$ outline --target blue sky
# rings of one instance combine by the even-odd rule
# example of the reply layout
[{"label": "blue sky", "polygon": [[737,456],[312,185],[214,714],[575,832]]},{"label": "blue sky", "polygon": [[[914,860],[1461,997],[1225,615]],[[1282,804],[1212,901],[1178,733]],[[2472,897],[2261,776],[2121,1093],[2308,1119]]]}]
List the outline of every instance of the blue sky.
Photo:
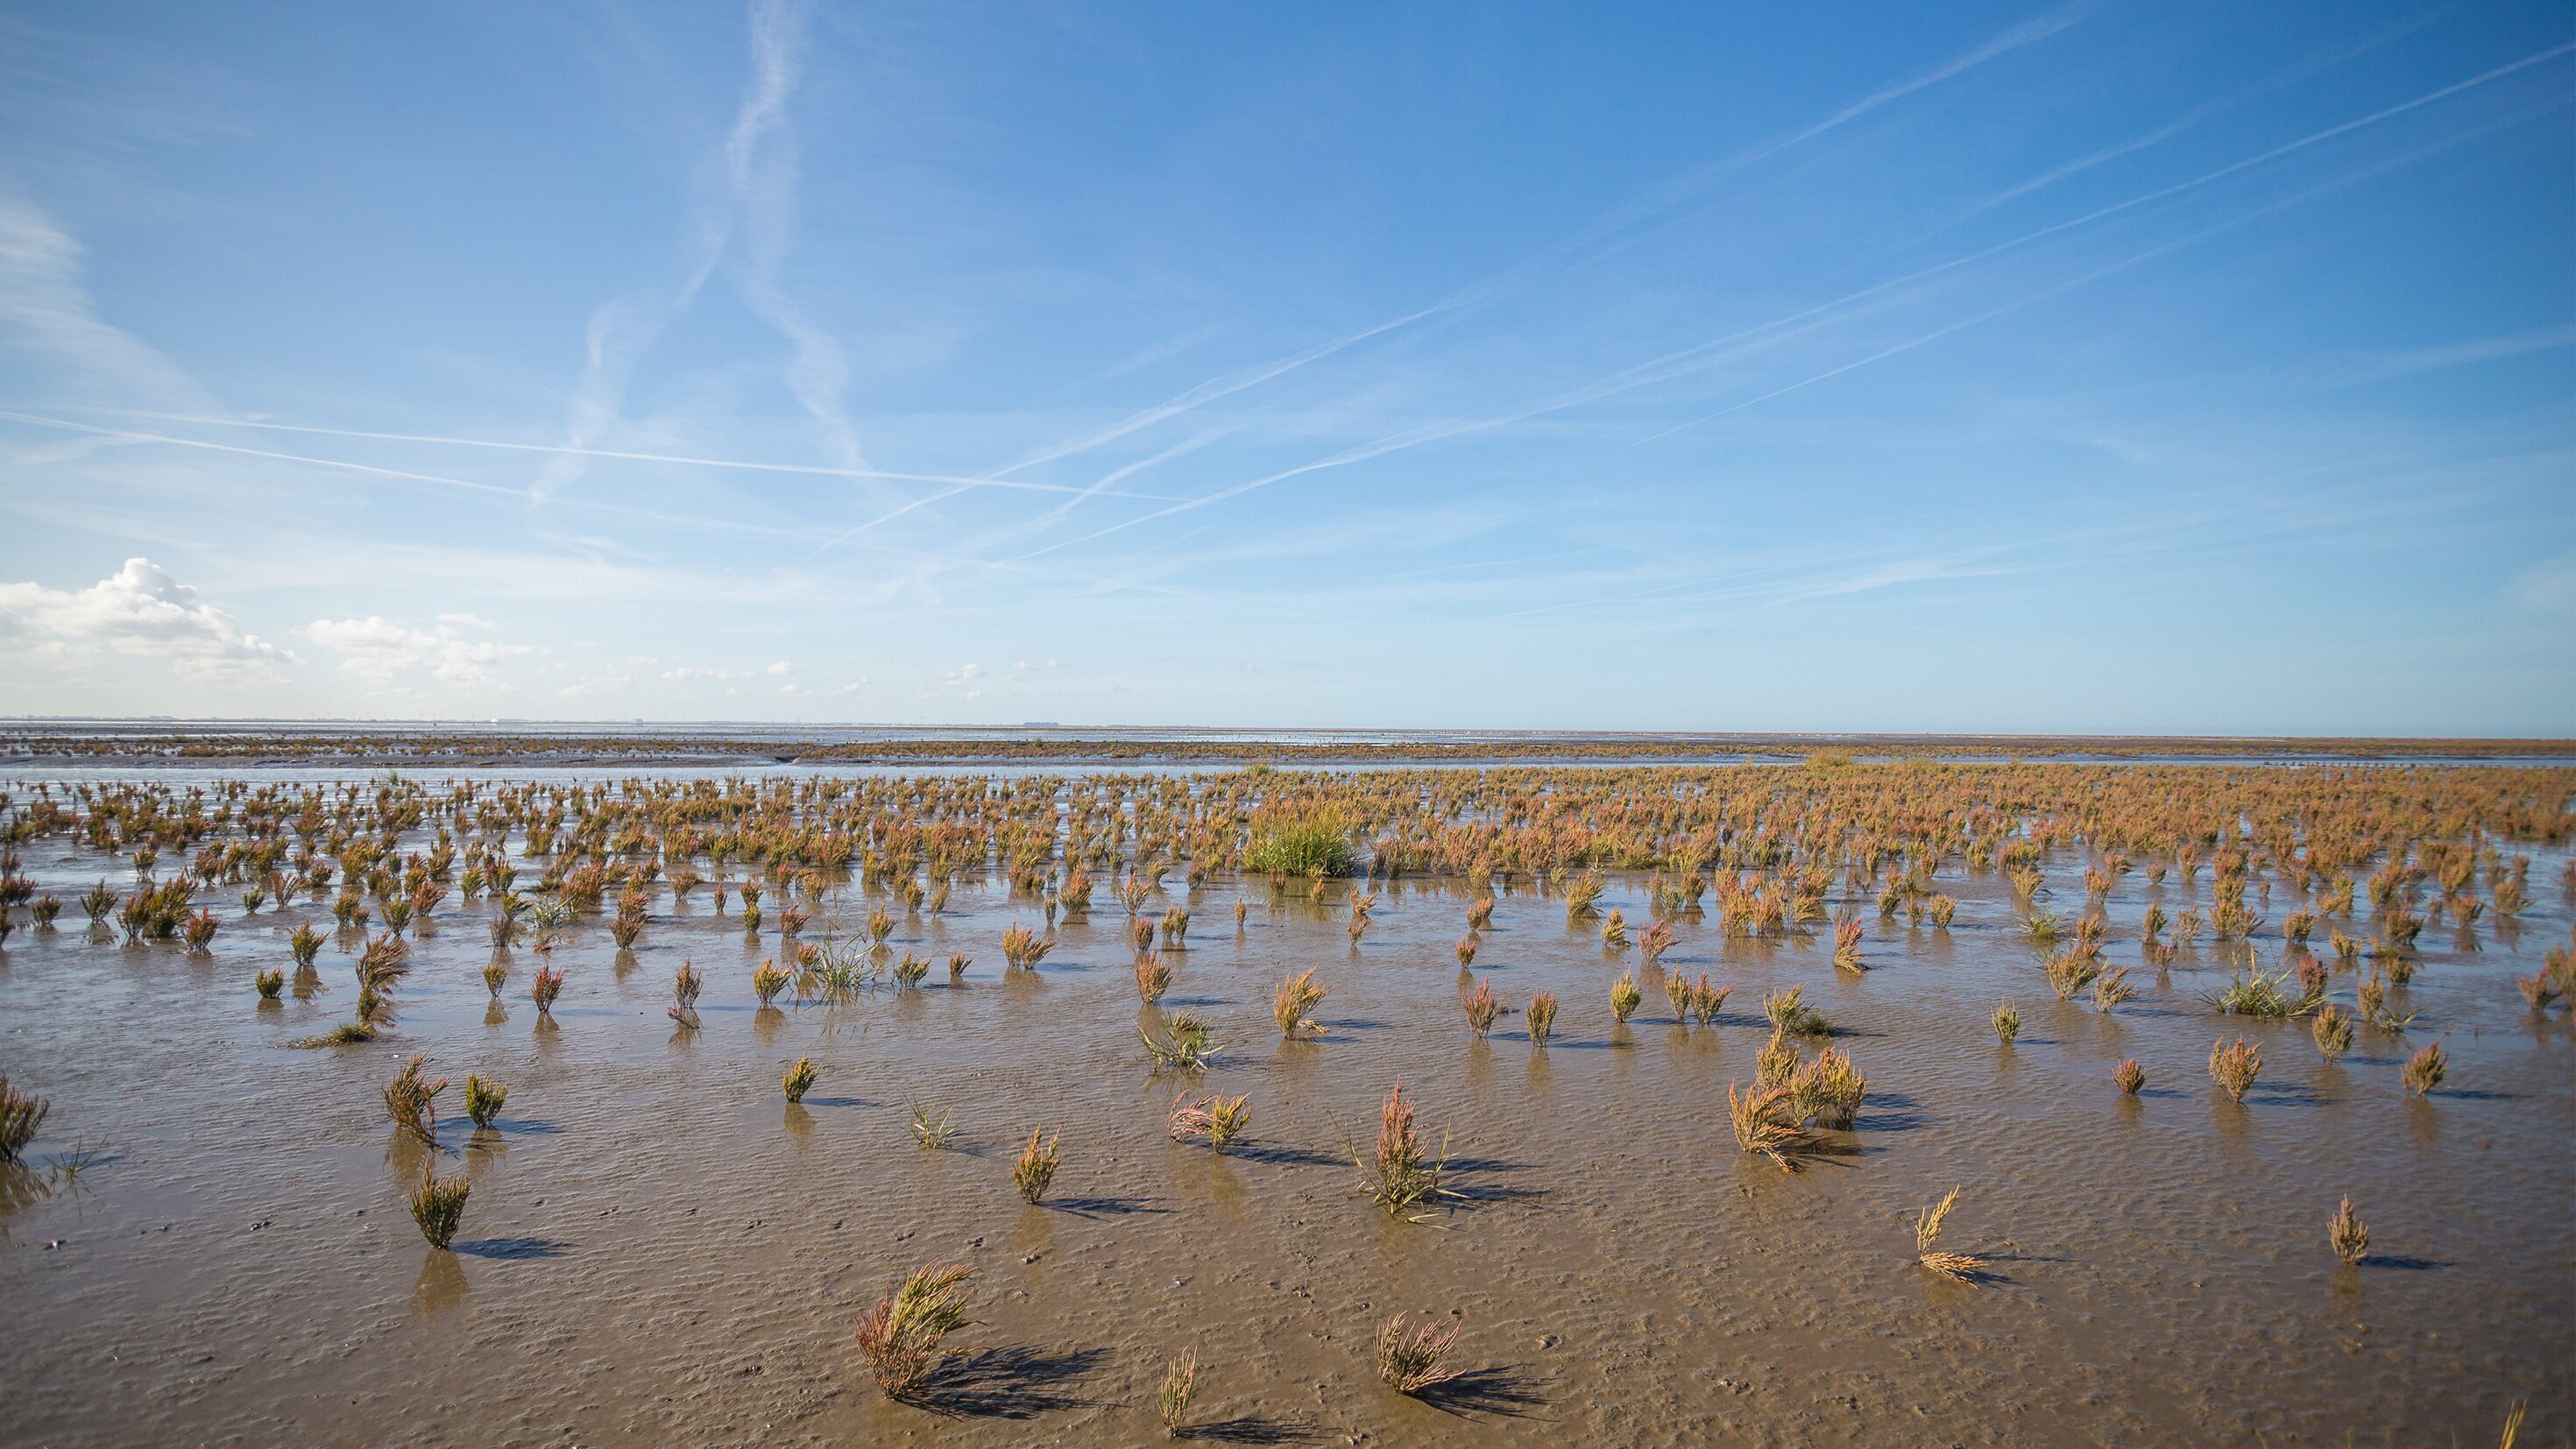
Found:
[{"label": "blue sky", "polygon": [[2568,4],[1573,6],[758,5],[0,6],[0,710],[11,713],[1820,730],[2576,734],[2576,8]]}]

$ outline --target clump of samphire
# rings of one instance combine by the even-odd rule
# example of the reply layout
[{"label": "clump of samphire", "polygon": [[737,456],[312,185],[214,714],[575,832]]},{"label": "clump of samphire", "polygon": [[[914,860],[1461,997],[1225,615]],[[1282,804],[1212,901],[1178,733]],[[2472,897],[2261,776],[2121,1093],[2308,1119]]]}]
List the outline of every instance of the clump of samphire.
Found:
[{"label": "clump of samphire", "polygon": [[1170,1139],[1179,1143],[1202,1137],[1220,1155],[1245,1130],[1249,1121],[1248,1096],[1240,1095],[1229,1098],[1208,1094],[1193,1097],[1185,1093],[1175,1098],[1169,1112],[1168,1124]]},{"label": "clump of samphire", "polygon": [[1918,1264],[1943,1277],[1959,1282],[1975,1284],[1985,1266],[1984,1260],[1974,1256],[1937,1250],[1936,1244],[1946,1219],[1958,1200],[1961,1189],[1955,1186],[1936,1206],[1918,1212],[1915,1222]]},{"label": "clump of samphire", "polygon": [[465,1082],[465,1103],[468,1117],[479,1130],[492,1127],[507,1100],[509,1090],[507,1084],[470,1072]]},{"label": "clump of samphire", "polygon": [[431,1082],[426,1077],[427,1055],[416,1053],[381,1091],[389,1116],[400,1132],[428,1146],[435,1146],[436,1114],[434,1099],[450,1083],[443,1077]]},{"label": "clump of samphire", "polygon": [[2347,1264],[2358,1264],[2367,1255],[2369,1240],[2368,1228],[2358,1217],[2348,1196],[2342,1199],[2338,1210],[2328,1223],[2330,1244],[2341,1261]]},{"label": "clump of samphire", "polygon": [[442,1178],[435,1173],[434,1162],[424,1163],[422,1177],[409,1196],[410,1212],[423,1235],[433,1248],[447,1249],[452,1241],[471,1189],[470,1180],[462,1173]]},{"label": "clump of samphire", "polygon": [[1446,1165],[1446,1144],[1437,1156],[1428,1151],[1415,1124],[1415,1109],[1398,1082],[1382,1104],[1380,1128],[1372,1155],[1363,1155],[1352,1135],[1342,1130],[1341,1142],[1361,1174],[1361,1190],[1389,1217],[1401,1217],[1412,1223],[1426,1221],[1429,1214],[1417,1211],[1439,1197],[1460,1196],[1441,1184]]},{"label": "clump of samphire", "polygon": [[792,1104],[799,1104],[819,1076],[820,1068],[807,1056],[801,1055],[782,1077],[782,1087],[787,1101]]},{"label": "clump of samphire", "polygon": [[1052,1181],[1060,1161],[1058,1146],[1060,1132],[1053,1138],[1044,1138],[1044,1128],[1034,1128],[1030,1139],[1014,1162],[1013,1179],[1016,1189],[1024,1201],[1033,1205],[1040,1202]]},{"label": "clump of samphire", "polygon": [[966,1325],[964,1284],[974,1271],[963,1264],[919,1267],[898,1287],[889,1287],[874,1309],[860,1319],[854,1335],[878,1386],[889,1398],[900,1400],[913,1396],[949,1351],[941,1346],[947,1335]]},{"label": "clump of samphire", "polygon": [[1315,982],[1315,971],[1311,968],[1304,972],[1284,979],[1274,994],[1274,1018],[1285,1040],[1294,1040],[1303,1036],[1320,1034],[1320,1029],[1309,1014],[1329,993],[1329,989]]},{"label": "clump of samphire", "polygon": [[0,1074],[0,1162],[13,1163],[19,1161],[24,1148],[33,1140],[50,1110],[49,1100],[10,1087],[6,1074]]},{"label": "clump of samphire", "polygon": [[2421,1098],[2440,1085],[2447,1072],[2447,1059],[2440,1042],[2435,1040],[2411,1055],[2401,1072],[2401,1085],[2408,1095]]},{"label": "clump of samphire", "polygon": [[1747,1091],[1730,1082],[1729,1091],[1730,1114],[1737,1142],[1744,1153],[1765,1156],[1785,1172],[1798,1172],[1816,1145],[1814,1134],[1805,1125],[1791,1088],[1786,1085],[1766,1086],[1757,1084]]},{"label": "clump of samphire", "polygon": [[1544,1045],[1550,1036],[1558,1005],[1557,997],[1551,992],[1540,991],[1534,995],[1526,1011],[1526,1019],[1532,1045]]},{"label": "clump of samphire", "polygon": [[2247,1092],[2258,1077],[2262,1064],[2259,1050],[2249,1044],[2240,1036],[2232,1045],[2215,1041],[2208,1061],[2211,1079],[2234,1101],[2241,1104]]},{"label": "clump of samphire", "polygon": [[1416,1327],[1409,1324],[1405,1314],[1399,1313],[1380,1324],[1373,1345],[1375,1364],[1381,1381],[1401,1394],[1414,1395],[1458,1376],[1457,1369],[1441,1367],[1441,1361],[1460,1332],[1462,1324],[1430,1322]]},{"label": "clump of samphire", "polygon": [[1194,1388],[1198,1366],[1195,1351],[1185,1351],[1182,1355],[1168,1363],[1158,1390],[1158,1412],[1167,1437],[1181,1438]]}]

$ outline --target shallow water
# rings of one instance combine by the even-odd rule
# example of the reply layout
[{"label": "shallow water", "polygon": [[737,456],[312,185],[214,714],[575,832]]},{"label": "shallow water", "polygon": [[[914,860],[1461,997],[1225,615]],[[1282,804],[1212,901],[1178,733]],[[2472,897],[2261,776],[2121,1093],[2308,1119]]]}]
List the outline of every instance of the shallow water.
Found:
[{"label": "shallow water", "polygon": [[[2556,854],[2534,853],[2540,900],[2509,929],[2428,928],[2405,1041],[2366,1033],[2339,1066],[2321,1062],[2303,1027],[2219,1019],[2201,1000],[2228,968],[2206,941],[2163,978],[2138,964],[2135,922],[2150,900],[2206,903],[2207,885],[2120,880],[2110,950],[2148,989],[2108,1017],[2050,999],[2000,877],[1943,870],[1960,914],[1946,932],[1872,919],[1866,976],[1834,971],[1829,944],[1733,941],[1688,918],[1666,963],[1734,987],[1717,1027],[1673,1027],[1654,976],[1636,1021],[1614,1027],[1605,994],[1624,963],[1543,894],[1503,893],[1476,967],[1516,1007],[1543,988],[1564,999],[1555,1042],[1533,1049],[1517,1015],[1476,1043],[1457,1004],[1463,883],[1395,883],[1354,949],[1340,883],[1322,909],[1257,879],[1204,885],[1166,1009],[1210,1017],[1230,1046],[1204,1087],[1252,1097],[1251,1145],[1223,1159],[1164,1139],[1171,1082],[1147,1074],[1121,909],[1104,898],[1033,974],[1003,975],[998,936],[1040,912],[994,879],[934,917],[897,914],[896,946],[976,957],[964,980],[830,1010],[755,1011],[748,972],[778,941],[660,890],[643,941],[622,956],[592,920],[552,953],[570,980],[547,1030],[524,994],[539,957],[523,944],[497,1012],[482,987],[485,902],[448,898],[415,948],[395,1034],[373,1046],[289,1050],[350,1012],[352,935],[324,947],[321,996],[260,1010],[250,982],[327,896],[241,918],[235,890],[202,893],[227,920],[210,954],[120,945],[79,925],[10,935],[0,956],[0,1070],[53,1100],[39,1166],[85,1141],[108,1154],[65,1187],[17,1174],[0,1215],[0,1409],[19,1443],[1133,1442],[1154,1437],[1153,1390],[1167,1356],[1194,1347],[1203,1366],[1193,1420],[1226,1442],[1793,1443],[2488,1442],[2514,1399],[2531,1401],[2524,1443],[2563,1443],[2576,1423],[2576,1095],[2566,1014],[2532,1018],[2510,982],[2570,931]],[[1795,982],[1831,1017],[1872,1087],[1846,1152],[1793,1177],[1735,1150],[1724,1092],[1753,1074],[1764,991]],[[412,1051],[511,1083],[499,1134],[470,1137],[451,1086],[441,1151],[476,1184],[454,1255],[427,1250],[402,1205],[421,1154],[394,1143],[376,1090]],[[849,1330],[889,1280],[940,1260],[976,1266],[976,1323],[931,1410],[889,1404],[868,1384]],[[1372,1131],[1378,1099],[1400,1077],[1469,1196],[1431,1225],[1388,1224],[1358,1194],[1334,1124]],[[1380,1389],[1367,1359],[1375,1322],[1396,1310],[1463,1320],[1454,1358],[1475,1372],[1439,1405]],[[1964,1184],[1942,1246],[1989,1256],[1996,1282],[1952,1285],[1912,1266],[1911,1212]],[[1269,992],[1309,965],[1330,988],[1320,1043],[1279,1044]],[[1065,1165],[1044,1208],[1012,1195],[1009,1159],[1037,1124],[1061,1131]],[[26,850],[28,873],[67,901],[120,863],[51,839]],[[2243,1108],[2212,1097],[2209,1043],[2243,1032],[2266,1062]],[[2405,1052],[2440,1037],[2453,1062],[2445,1087],[2416,1102],[2396,1082]],[[2338,1265],[2323,1226],[2346,1193],[2373,1231],[2370,1261]],[[683,957],[708,974],[700,1031],[678,1032],[662,1010]],[[923,1153],[905,1131],[913,1104],[953,1108],[964,1151]],[[800,1053],[825,1065],[803,1110],[781,1101],[777,1076]],[[2018,1045],[1998,1047],[1986,1019],[2001,996],[2024,1012]],[[1646,918],[1643,879],[1617,878],[1603,904]],[[881,896],[844,886],[829,905],[853,923]],[[2109,1071],[2135,1056],[2149,1089],[2123,1100]],[[2080,901],[2080,857],[2051,860],[2061,898]]]}]

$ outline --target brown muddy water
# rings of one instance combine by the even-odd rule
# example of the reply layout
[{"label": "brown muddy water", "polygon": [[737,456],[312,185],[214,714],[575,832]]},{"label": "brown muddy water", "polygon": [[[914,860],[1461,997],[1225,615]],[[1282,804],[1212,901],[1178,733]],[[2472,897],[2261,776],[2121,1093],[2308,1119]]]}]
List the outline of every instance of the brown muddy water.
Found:
[{"label": "brown muddy water", "polygon": [[[1165,1139],[1173,1081],[1148,1074],[1122,910],[1105,891],[1036,972],[1004,976],[999,935],[1041,914],[996,877],[931,918],[894,907],[896,948],[975,957],[964,978],[831,1009],[756,1010],[749,972],[778,942],[664,888],[631,954],[587,919],[552,954],[570,980],[547,1028],[526,997],[539,957],[523,943],[497,1007],[483,989],[486,901],[448,898],[416,943],[394,1034],[372,1045],[290,1049],[350,1014],[352,933],[323,947],[320,994],[262,1010],[251,984],[303,920],[330,931],[326,894],[243,918],[236,889],[201,893],[226,921],[209,955],[92,934],[71,899],[120,863],[51,838],[25,851],[27,873],[67,902],[59,929],[13,933],[0,951],[0,1070],[54,1107],[0,1206],[0,1438],[11,1444],[1138,1443],[1159,1439],[1153,1391],[1170,1355],[1198,1353],[1197,1435],[1229,1443],[2492,1443],[2513,1401],[2530,1403],[2523,1443],[2567,1443],[2576,1417],[2576,1048],[2563,1010],[2534,1017],[2511,983],[2570,933],[2557,853],[2535,854],[2540,900],[2515,921],[2427,931],[2405,1039],[2365,1031],[2340,1065],[2323,1063],[2302,1023],[2237,1022],[2205,1005],[2230,965],[2206,940],[2163,975],[2139,964],[2136,924],[2149,902],[2207,905],[2208,881],[2121,879],[2110,950],[2147,988],[2110,1015],[2051,999],[2001,877],[1944,868],[1961,910],[1947,931],[1869,919],[1866,976],[1835,971],[1828,940],[1754,943],[1685,917],[1666,966],[1733,985],[1718,1025],[1677,1028],[1652,973],[1636,1020],[1615,1027],[1605,995],[1624,958],[1528,886],[1502,893],[1476,969],[1516,1008],[1543,988],[1563,998],[1555,1041],[1533,1049],[1518,1014],[1479,1043],[1458,1006],[1465,883],[1393,883],[1354,947],[1342,881],[1320,908],[1257,877],[1158,894],[1195,915],[1165,1008],[1212,1018],[1228,1048],[1203,1086],[1252,1099],[1251,1143],[1225,1158]],[[1829,1015],[1871,1087],[1844,1153],[1791,1177],[1735,1148],[1725,1089],[1753,1077],[1765,991],[1796,982]],[[410,1052],[511,1085],[498,1132],[471,1134],[452,1086],[438,1150],[474,1187],[454,1253],[426,1248],[403,1205],[422,1151],[395,1143],[377,1091]],[[884,1286],[918,1264],[973,1265],[976,1323],[925,1407],[890,1404],[869,1383],[850,1331]],[[1398,1079],[1448,1150],[1462,1200],[1427,1226],[1387,1222],[1358,1192],[1334,1124],[1364,1133]],[[1398,1310],[1462,1323],[1453,1358],[1473,1371],[1430,1404],[1382,1389],[1368,1361],[1374,1324]],[[1913,1266],[1912,1211],[1963,1185],[1941,1246],[1988,1256],[1994,1279],[1961,1286]],[[1322,1041],[1281,1045],[1269,1011],[1279,978],[1312,965],[1329,988]],[[1036,1125],[1062,1132],[1063,1167],[1044,1207],[1013,1195],[1010,1158]],[[2214,1093],[2205,1065],[2213,1038],[2243,1034],[2263,1050],[2263,1076],[2241,1108]],[[2324,1225],[2347,1193],[2371,1229],[2371,1258],[2343,1267]],[[684,957],[707,974],[699,1031],[678,1031],[663,1010]],[[2428,1100],[2400,1092],[2405,1053],[2440,1038],[2452,1068]],[[923,1152],[906,1131],[912,1106],[952,1110],[961,1151]],[[782,1102],[780,1071],[802,1053],[824,1068],[802,1109]],[[826,900],[851,930],[883,896],[845,885]],[[1644,879],[1616,876],[1602,905],[1647,918]],[[2023,1011],[2019,1043],[1999,1047],[1987,1021],[1999,998]],[[103,1153],[69,1184],[43,1171],[82,1144]],[[2081,900],[2077,854],[2050,863],[2062,899]],[[2110,1082],[2125,1056],[2149,1075],[2137,1099]]]}]

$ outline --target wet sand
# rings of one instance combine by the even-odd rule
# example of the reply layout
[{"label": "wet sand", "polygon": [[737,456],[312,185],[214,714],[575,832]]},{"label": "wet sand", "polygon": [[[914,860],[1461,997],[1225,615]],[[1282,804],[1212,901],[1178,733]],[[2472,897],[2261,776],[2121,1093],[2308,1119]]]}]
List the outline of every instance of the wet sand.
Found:
[{"label": "wet sand", "polygon": [[[0,954],[0,1071],[53,1100],[37,1166],[85,1141],[108,1152],[70,1187],[13,1174],[0,1217],[0,1410],[12,1444],[1134,1443],[1159,1437],[1152,1395],[1168,1355],[1198,1351],[1200,1437],[1238,1443],[2370,1443],[2491,1442],[2511,1401],[2530,1400],[2524,1443],[2565,1443],[2576,1420],[2576,1095],[2567,1015],[2532,1016],[2511,985],[2570,931],[2558,852],[2534,851],[2538,901],[2515,922],[2426,931],[2406,1039],[2365,1032],[2340,1065],[2321,1062],[2304,1026],[2221,1019],[2202,1000],[2229,968],[2207,939],[2163,974],[2139,965],[2136,923],[2150,901],[2207,904],[2209,885],[2124,877],[2110,896],[2111,955],[2147,988],[2109,1016],[2051,999],[2001,877],[1944,867],[1959,917],[1943,931],[1871,914],[1865,976],[1835,971],[1829,942],[1724,939],[1713,918],[1684,917],[1666,965],[1735,988],[1715,1027],[1675,1027],[1653,975],[1636,1020],[1613,1026],[1606,987],[1632,965],[1528,887],[1502,894],[1475,970],[1516,1008],[1542,988],[1563,998],[1556,1040],[1534,1049],[1517,1014],[1478,1043],[1459,1008],[1463,881],[1394,882],[1354,948],[1340,881],[1320,908],[1257,877],[1157,893],[1195,913],[1165,1009],[1211,1018],[1228,1048],[1203,1086],[1252,1098],[1250,1143],[1226,1158],[1165,1139],[1173,1080],[1148,1073],[1121,909],[1106,891],[1036,971],[1004,977],[1000,932],[1042,917],[995,876],[932,918],[850,885],[826,901],[850,926],[889,901],[898,949],[973,955],[967,976],[834,1009],[755,1010],[749,971],[778,941],[662,889],[632,953],[586,919],[551,956],[570,978],[549,1030],[525,995],[540,957],[523,943],[498,1010],[483,989],[485,902],[448,897],[415,947],[394,1033],[370,1046],[287,1048],[349,1015],[355,934],[333,933],[314,998],[261,1010],[250,982],[303,920],[330,931],[327,894],[242,918],[235,889],[199,893],[226,921],[209,955],[94,936],[69,900],[119,863],[53,838],[22,848],[28,873],[68,903],[59,929],[13,933]],[[1795,982],[1831,1017],[1871,1089],[1842,1153],[1792,1177],[1736,1150],[1725,1088],[1753,1077],[1764,991]],[[976,1322],[926,1407],[890,1404],[869,1384],[850,1329],[885,1285],[918,1264],[973,1264]],[[1334,1123],[1365,1133],[1400,1078],[1467,1196],[1429,1226],[1387,1222],[1358,1193]],[[416,1050],[449,1076],[440,1151],[475,1184],[454,1254],[428,1249],[403,1207],[422,1150],[394,1141],[377,1089]],[[1461,1319],[1462,1382],[1433,1404],[1382,1389],[1368,1361],[1376,1321],[1395,1311]],[[1964,1184],[1942,1246],[1989,1256],[1995,1281],[1960,1286],[1912,1265],[1911,1212]],[[1272,987],[1310,965],[1330,988],[1322,1041],[1282,1045],[1269,1016]],[[1037,1124],[1062,1132],[1063,1167],[1044,1207],[1012,1195],[1010,1157]],[[2204,1068],[2213,1037],[2259,1043],[2264,1074],[2241,1108],[2216,1095]],[[471,1134],[458,1099],[469,1069],[511,1084],[498,1134]],[[2324,1223],[2346,1193],[2372,1228],[2372,1258],[2348,1269],[2327,1248]],[[2439,1037],[2453,1065],[2429,1100],[2401,1094],[2404,1053]],[[699,1031],[678,1032],[663,1011],[683,957],[707,973]],[[905,1130],[914,1104],[952,1108],[963,1151],[924,1153]],[[783,1103],[777,1077],[801,1053],[825,1069],[801,1110]],[[1644,877],[1616,874],[1602,905],[1647,917]],[[1986,1018],[2008,996],[2025,1016],[2018,1044],[1998,1046]],[[2142,1061],[2148,1089],[2126,1100],[2109,1080],[2121,1057]],[[2081,900],[2079,852],[2047,863],[2062,898]]]}]

